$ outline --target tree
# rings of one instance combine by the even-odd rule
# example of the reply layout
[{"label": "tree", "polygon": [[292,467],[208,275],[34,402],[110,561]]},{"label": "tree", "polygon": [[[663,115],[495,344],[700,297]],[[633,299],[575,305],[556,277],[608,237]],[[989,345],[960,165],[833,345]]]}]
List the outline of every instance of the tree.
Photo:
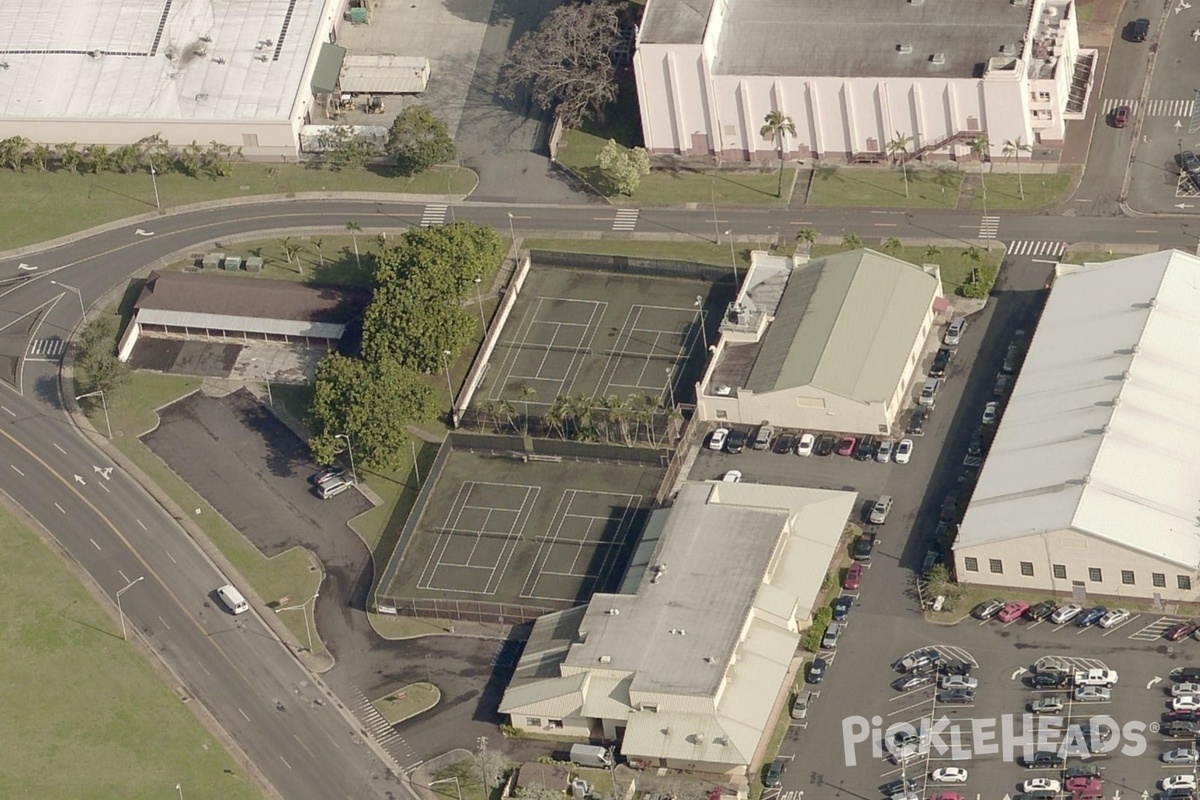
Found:
[{"label": "tree", "polygon": [[83,152],[83,162],[87,171],[96,174],[106,171],[111,167],[112,162],[111,155],[107,147],[97,144],[87,145]]},{"label": "tree", "polygon": [[120,147],[111,152],[111,166],[124,175],[134,172],[139,167],[139,153],[136,145],[131,144]]},{"label": "tree", "polygon": [[984,174],[984,163],[988,155],[990,143],[986,135],[981,134],[968,142],[971,152],[979,158],[981,184],[983,191],[983,197],[984,213],[986,216],[986,201],[987,195]]},{"label": "tree", "polygon": [[854,233],[848,233],[843,236],[842,245],[849,249],[859,249],[864,246],[861,238]]},{"label": "tree", "polygon": [[1003,154],[1007,157],[1016,157],[1016,162],[1019,186],[1021,200],[1024,201],[1023,180],[1020,168],[1019,158],[1021,153],[1031,153],[1032,147],[1022,141],[1022,137],[1019,136],[1011,140],[1006,140],[1003,144]]},{"label": "tree", "polygon": [[102,391],[109,395],[116,393],[128,383],[131,373],[129,366],[117,358],[115,346],[118,324],[116,317],[105,315],[95,319],[86,326],[81,334],[75,358],[76,386],[79,394]]},{"label": "tree", "polygon": [[346,167],[359,167],[371,160],[378,152],[378,147],[370,137],[357,131],[352,125],[336,125],[325,129],[318,137],[318,145],[322,154],[322,162],[328,165],[336,171]]},{"label": "tree", "polygon": [[160,174],[164,173],[170,165],[171,154],[169,143],[157,133],[139,140],[135,145],[138,153],[138,162],[144,168]]},{"label": "tree", "polygon": [[0,164],[15,171],[20,171],[23,169],[26,153],[31,141],[21,136],[12,136],[0,141]]},{"label": "tree", "polygon": [[292,241],[291,237],[284,237],[279,240],[280,246],[285,256],[286,262],[290,265],[295,257],[297,267],[299,274],[303,275],[303,267],[299,257],[300,252],[304,249],[297,243]]},{"label": "tree", "polygon": [[348,221],[346,224],[346,230],[351,233],[357,268],[361,271],[361,263],[359,251],[357,244],[357,233],[362,231],[361,225],[354,221]]},{"label": "tree", "polygon": [[437,118],[424,106],[414,105],[407,108],[397,116],[390,128],[384,150],[395,162],[400,172],[405,175],[413,175],[437,164],[448,162],[455,158],[456,150],[445,122]]},{"label": "tree", "polygon": [[29,153],[29,160],[32,165],[40,171],[46,171],[48,163],[51,157],[53,152],[49,146],[40,143],[33,146]]},{"label": "tree", "polygon": [[933,244],[928,244],[923,252],[923,255],[926,260],[931,262],[938,258],[942,253],[941,249],[937,246]]},{"label": "tree", "polygon": [[780,160],[780,164],[777,193],[777,197],[782,197],[782,180],[785,156],[783,134],[787,134],[793,136],[797,135],[793,120],[778,110],[772,110],[764,117],[764,124],[760,130],[760,135],[765,139],[771,140],[772,144],[777,144]]},{"label": "tree", "polygon": [[437,416],[437,393],[421,376],[389,360],[373,364],[333,353],[324,358],[318,366],[314,382],[314,394],[310,414],[315,433],[309,445],[319,463],[331,463],[344,446],[338,435],[350,437],[354,443],[355,456],[364,464],[381,469],[396,468],[402,460],[408,440],[407,426],[411,423],[429,421]]},{"label": "tree", "polygon": [[319,267],[323,267],[323,237],[312,238],[312,243],[318,256]]},{"label": "tree", "polygon": [[514,100],[519,89],[527,87],[534,102],[543,109],[554,107],[564,126],[572,128],[586,120],[601,115],[604,107],[618,96],[612,52],[620,40],[617,6],[611,2],[590,3],[573,3],[556,8],[544,17],[538,28],[523,35],[510,50],[501,66],[498,93],[507,99]]},{"label": "tree", "polygon": [[637,188],[643,175],[649,174],[650,166],[648,153],[644,148],[636,147],[627,149],[620,146],[612,138],[608,142],[597,156],[597,162],[604,178],[610,189],[624,195],[631,195]]},{"label": "tree", "polygon": [[200,155],[200,169],[212,179],[229,176],[232,172],[233,161],[241,156],[240,148],[235,151],[229,146],[212,140],[209,146]]},{"label": "tree", "polygon": [[198,177],[201,171],[204,149],[195,141],[182,148],[177,154],[175,162],[180,171],[189,177]]},{"label": "tree", "polygon": [[803,244],[810,248],[816,241],[818,237],[818,234],[816,230],[812,228],[804,228],[796,233],[796,240],[798,244]]},{"label": "tree", "polygon": [[520,390],[520,399],[524,406],[524,415],[523,419],[524,425],[524,434],[529,435],[530,424],[529,403],[537,397],[537,390],[533,387],[523,383]]},{"label": "tree", "polygon": [[69,143],[61,143],[55,146],[55,157],[59,164],[71,173],[75,173],[78,169],[83,159],[82,155],[79,151],[75,142]]},{"label": "tree", "polygon": [[905,197],[909,198],[909,191],[907,179],[906,163],[909,156],[908,145],[913,142],[913,136],[904,136],[897,130],[894,140],[887,142],[887,152],[893,159],[899,161],[902,168],[902,172],[904,181]]},{"label": "tree", "polygon": [[902,243],[897,237],[889,237],[882,243],[881,248],[886,252],[893,255],[902,248]]}]

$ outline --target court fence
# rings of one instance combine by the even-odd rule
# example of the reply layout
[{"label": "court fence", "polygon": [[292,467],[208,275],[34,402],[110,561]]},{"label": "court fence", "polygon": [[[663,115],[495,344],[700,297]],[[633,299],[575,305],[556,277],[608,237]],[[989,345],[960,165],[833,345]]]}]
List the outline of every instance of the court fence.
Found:
[{"label": "court fence", "polygon": [[700,280],[708,282],[732,282],[735,276],[729,267],[666,259],[540,250],[530,250],[528,254],[533,265],[662,277]]},{"label": "court fence", "polygon": [[[460,414],[458,436],[478,435],[492,441],[508,443],[504,450],[532,450],[564,454],[553,449],[565,445],[569,455],[592,460],[644,461],[640,456],[629,456],[633,451],[671,452],[681,440],[680,430],[688,416],[693,416],[694,405],[680,404],[682,418],[660,409],[636,424],[628,423],[630,445],[625,444],[617,422],[605,420],[602,407],[598,405],[593,411],[593,419],[587,428],[578,423],[565,421],[550,422],[542,415],[517,413],[508,418],[493,409],[473,408],[463,410]],[[589,442],[573,440],[569,437],[585,434],[603,440]],[[490,431],[509,431],[509,436],[485,432]],[[469,434],[463,429],[473,429],[479,433]],[[607,441],[604,433],[601,428],[607,428]]]},{"label": "court fence", "polygon": [[381,613],[422,618],[431,618],[503,625],[531,622],[549,613],[563,610],[577,604],[567,603],[557,606],[538,606],[519,604],[464,600],[407,597],[403,598],[387,598],[388,605],[380,605],[376,607]]}]

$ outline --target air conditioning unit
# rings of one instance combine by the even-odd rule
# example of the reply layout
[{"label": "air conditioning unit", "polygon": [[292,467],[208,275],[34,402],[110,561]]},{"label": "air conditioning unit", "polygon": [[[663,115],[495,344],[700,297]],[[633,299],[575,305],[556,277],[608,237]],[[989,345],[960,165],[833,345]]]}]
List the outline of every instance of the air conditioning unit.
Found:
[{"label": "air conditioning unit", "polygon": [[930,60],[931,64],[936,65],[944,65],[946,61],[945,53],[935,53],[930,56]]},{"label": "air conditioning unit", "polygon": [[901,54],[911,54],[913,51],[913,45],[909,43],[901,43],[896,46],[897,52]]},{"label": "air conditioning unit", "polygon": [[1016,55],[1016,49],[1015,45],[1009,44],[1005,44],[1000,47],[1001,54],[1006,55]]}]

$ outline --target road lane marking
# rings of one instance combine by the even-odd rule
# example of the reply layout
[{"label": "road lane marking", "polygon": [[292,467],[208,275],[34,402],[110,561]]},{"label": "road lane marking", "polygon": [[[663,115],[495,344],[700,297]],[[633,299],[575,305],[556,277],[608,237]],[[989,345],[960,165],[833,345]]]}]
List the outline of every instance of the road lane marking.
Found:
[{"label": "road lane marking", "polygon": [[171,630],[171,628],[169,624],[160,616],[158,617],[165,627],[169,630]]},{"label": "road lane marking", "polygon": [[251,721],[249,716],[245,713],[243,709],[239,707],[238,710],[241,714],[248,722]]},{"label": "road lane marking", "polygon": [[873,223],[873,227],[898,227],[897,223]]},{"label": "road lane marking", "polygon": [[281,755],[280,754],[280,758],[283,763],[290,769],[288,770],[292,769],[290,765],[285,758]]},{"label": "road lane marking", "polygon": [[55,448],[56,449],[61,453],[64,455],[67,455],[66,451],[60,446],[56,443],[52,443]]},{"label": "road lane marking", "polygon": [[1157,233],[1157,230],[1149,229],[1136,229],[1135,232],[1140,233]]},{"label": "road lane marking", "polygon": [[65,509],[57,502],[54,502],[55,507],[63,514],[65,515],[66,513]]},{"label": "road lane marking", "polygon": [[122,570],[118,570],[118,572],[126,583],[130,583],[130,579],[124,574]]},{"label": "road lane marking", "polygon": [[0,406],[0,408],[11,416],[15,418],[16,414],[5,406]]},{"label": "road lane marking", "polygon": [[165,553],[172,562],[177,564],[177,562],[170,553],[169,551],[164,551]]},{"label": "road lane marking", "polygon": [[25,473],[22,472],[19,468],[14,465],[10,465],[14,471],[18,472],[17,473],[23,477],[25,477]]},{"label": "road lane marking", "polygon": [[93,538],[89,538],[89,540],[98,551],[101,551],[101,547],[97,544]]},{"label": "road lane marking", "polygon": [[137,524],[145,531],[148,531],[148,528],[144,525],[146,524],[142,523],[140,519],[136,519]]}]

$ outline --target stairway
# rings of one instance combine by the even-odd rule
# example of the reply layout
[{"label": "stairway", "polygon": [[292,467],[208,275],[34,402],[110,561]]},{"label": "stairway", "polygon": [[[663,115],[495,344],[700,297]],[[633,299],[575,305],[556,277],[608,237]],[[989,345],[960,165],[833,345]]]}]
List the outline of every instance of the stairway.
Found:
[{"label": "stairway", "polygon": [[1095,53],[1083,53],[1076,60],[1066,109],[1066,113],[1075,114],[1082,114],[1085,108],[1087,93],[1090,86],[1095,59]]}]

